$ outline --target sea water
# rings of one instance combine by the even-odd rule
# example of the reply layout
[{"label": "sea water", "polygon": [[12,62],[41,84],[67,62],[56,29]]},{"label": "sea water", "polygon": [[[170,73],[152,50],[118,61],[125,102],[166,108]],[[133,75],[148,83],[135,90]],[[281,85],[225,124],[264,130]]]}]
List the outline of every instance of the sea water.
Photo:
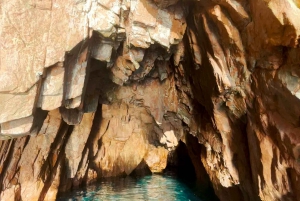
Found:
[{"label": "sea water", "polygon": [[104,179],[95,184],[88,186],[83,189],[78,190],[74,190],[68,193],[59,195],[57,201],[97,201],[118,200],[127,201],[125,200],[134,201],[144,200],[155,201],[176,201],[174,200],[183,201],[208,201],[215,200],[214,194],[211,198],[204,198],[207,197],[207,191],[206,193],[195,187],[194,183],[188,183],[185,181],[180,179],[174,174],[170,172],[162,174],[155,174],[144,176],[135,176],[121,177],[109,179]]}]

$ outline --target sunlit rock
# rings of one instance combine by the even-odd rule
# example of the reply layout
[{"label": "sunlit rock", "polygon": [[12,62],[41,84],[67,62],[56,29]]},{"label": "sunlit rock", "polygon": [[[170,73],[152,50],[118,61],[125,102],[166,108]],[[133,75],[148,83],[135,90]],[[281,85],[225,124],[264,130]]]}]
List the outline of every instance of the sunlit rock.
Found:
[{"label": "sunlit rock", "polygon": [[152,145],[151,145],[148,150],[147,153],[144,158],[146,163],[152,172],[156,173],[157,172],[161,172],[166,168],[167,164],[167,162],[168,150],[162,147],[155,147]]},{"label": "sunlit rock", "polygon": [[204,0],[198,1],[152,0],[20,1],[13,0],[1,2],[0,43],[0,174],[1,200],[55,200],[57,194],[106,177],[130,175],[144,168],[153,172],[162,172],[170,161],[175,160],[177,147],[184,143],[198,178],[202,175],[207,175],[217,195],[222,201],[233,200],[254,201],[299,200],[300,194],[299,134],[300,130],[299,40],[300,36],[299,0]]}]

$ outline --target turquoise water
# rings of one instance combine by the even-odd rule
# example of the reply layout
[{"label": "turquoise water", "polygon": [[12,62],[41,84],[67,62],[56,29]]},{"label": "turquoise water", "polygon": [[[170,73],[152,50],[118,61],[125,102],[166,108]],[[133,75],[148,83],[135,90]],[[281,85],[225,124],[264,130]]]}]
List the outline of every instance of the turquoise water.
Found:
[{"label": "turquoise water", "polygon": [[188,184],[178,179],[176,175],[171,173],[164,174],[157,174],[149,175],[141,177],[130,177],[109,179],[103,180],[93,185],[83,188],[85,189],[75,190],[67,194],[59,195],[57,201],[93,201],[120,200],[124,201],[128,200],[132,201],[141,200],[158,201],[176,201],[174,200],[183,201],[207,201],[212,199],[204,199],[199,197],[199,191],[192,190],[191,185],[193,184]]}]

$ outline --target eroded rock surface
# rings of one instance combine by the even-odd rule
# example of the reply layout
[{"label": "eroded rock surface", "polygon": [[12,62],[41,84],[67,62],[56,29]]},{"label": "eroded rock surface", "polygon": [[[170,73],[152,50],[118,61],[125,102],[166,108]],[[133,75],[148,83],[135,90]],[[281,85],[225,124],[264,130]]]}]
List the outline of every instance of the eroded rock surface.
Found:
[{"label": "eroded rock surface", "polygon": [[196,170],[197,179],[201,179],[205,172],[220,200],[270,201],[279,200],[300,200],[300,70],[300,20],[300,2],[295,0],[203,0],[199,1],[157,0],[136,0],[32,1],[13,0],[0,3],[1,12],[0,75],[0,200],[55,200],[58,193],[92,182],[102,177],[128,175],[136,170],[145,168],[155,172],[162,172],[179,144],[183,142]]}]

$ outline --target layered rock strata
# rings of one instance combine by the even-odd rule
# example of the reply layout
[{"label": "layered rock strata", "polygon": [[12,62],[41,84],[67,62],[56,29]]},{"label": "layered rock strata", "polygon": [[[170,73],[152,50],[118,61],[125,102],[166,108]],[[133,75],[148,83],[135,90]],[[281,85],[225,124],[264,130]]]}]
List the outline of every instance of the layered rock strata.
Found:
[{"label": "layered rock strata", "polygon": [[129,175],[136,170],[146,168],[158,173],[164,170],[180,141],[185,143],[199,180],[207,173],[219,200],[300,200],[300,137],[300,105],[299,78],[300,6],[297,0],[217,0],[185,1],[169,0],[129,0],[44,1],[12,1],[1,3],[0,102],[0,176],[1,200],[55,200],[57,193],[90,183],[102,177]]}]

